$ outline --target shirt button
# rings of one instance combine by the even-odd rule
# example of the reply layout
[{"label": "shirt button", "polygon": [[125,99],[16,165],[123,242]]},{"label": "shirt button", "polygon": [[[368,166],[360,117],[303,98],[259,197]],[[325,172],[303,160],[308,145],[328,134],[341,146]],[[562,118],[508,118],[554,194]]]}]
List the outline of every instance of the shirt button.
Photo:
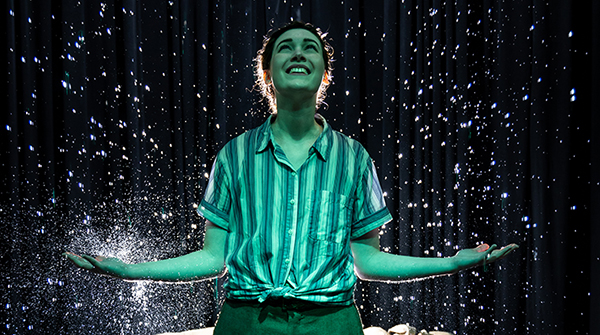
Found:
[{"label": "shirt button", "polygon": [[292,176],[296,177],[297,173],[296,172],[292,172]]},{"label": "shirt button", "polygon": [[293,231],[292,229],[289,229],[288,232],[289,235],[292,235]]},{"label": "shirt button", "polygon": [[290,260],[289,259],[285,259],[285,263],[288,264],[290,263]]},{"label": "shirt button", "polygon": [[295,204],[295,199],[291,199],[290,202],[290,204],[293,204],[291,205]]}]

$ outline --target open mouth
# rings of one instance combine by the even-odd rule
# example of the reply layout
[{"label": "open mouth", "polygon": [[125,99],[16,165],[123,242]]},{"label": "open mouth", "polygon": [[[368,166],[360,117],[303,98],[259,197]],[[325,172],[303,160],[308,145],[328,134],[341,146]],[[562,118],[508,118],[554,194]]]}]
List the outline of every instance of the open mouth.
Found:
[{"label": "open mouth", "polygon": [[293,75],[308,75],[310,74],[310,70],[305,65],[299,64],[295,64],[287,68],[286,73]]}]

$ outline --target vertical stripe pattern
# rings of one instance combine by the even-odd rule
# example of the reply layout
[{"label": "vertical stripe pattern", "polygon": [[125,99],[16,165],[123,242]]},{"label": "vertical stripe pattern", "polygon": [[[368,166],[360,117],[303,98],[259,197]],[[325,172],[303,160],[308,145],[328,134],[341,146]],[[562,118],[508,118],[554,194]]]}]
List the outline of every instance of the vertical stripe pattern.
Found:
[{"label": "vertical stripe pattern", "polygon": [[310,149],[308,158],[298,170],[294,169],[274,139],[271,129],[272,115],[264,124],[233,139],[220,151],[213,166],[208,186],[198,211],[203,217],[228,231],[226,246],[226,264],[230,279],[225,286],[228,298],[234,299],[263,301],[270,297],[284,297],[301,299],[317,303],[346,305],[352,303],[352,292],[356,279],[349,240],[359,237],[391,220],[391,216],[386,207],[372,160],[360,143],[332,129],[318,113],[315,118],[325,129]]}]

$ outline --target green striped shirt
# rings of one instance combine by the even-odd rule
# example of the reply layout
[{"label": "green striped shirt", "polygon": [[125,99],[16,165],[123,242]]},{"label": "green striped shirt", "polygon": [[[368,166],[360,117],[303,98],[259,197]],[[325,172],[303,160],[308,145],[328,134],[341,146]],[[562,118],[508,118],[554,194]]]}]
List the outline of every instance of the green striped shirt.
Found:
[{"label": "green striped shirt", "polygon": [[310,149],[308,158],[298,170],[294,169],[274,139],[271,126],[272,116],[262,125],[235,138],[224,146],[217,156],[204,197],[198,209],[200,215],[228,231],[226,243],[226,264],[230,279],[225,285],[228,298],[234,299],[263,301],[271,297],[297,298],[317,303],[345,305],[351,304],[356,276],[349,242],[393,219],[386,207],[372,160],[360,143],[332,129],[318,113],[315,117],[324,129]]}]

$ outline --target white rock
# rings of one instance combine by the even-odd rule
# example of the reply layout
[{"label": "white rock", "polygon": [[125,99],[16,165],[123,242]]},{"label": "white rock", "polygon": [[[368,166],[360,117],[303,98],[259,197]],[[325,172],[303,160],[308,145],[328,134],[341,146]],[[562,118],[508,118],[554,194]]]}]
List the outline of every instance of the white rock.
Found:
[{"label": "white rock", "polygon": [[364,335],[390,335],[385,330],[379,327],[370,327],[363,329]]},{"label": "white rock", "polygon": [[197,329],[188,331],[172,333],[166,333],[156,334],[159,335],[212,335],[214,331],[214,327],[208,327],[210,328]]},{"label": "white rock", "polygon": [[388,330],[389,335],[416,335],[416,328],[409,326],[411,325],[405,324],[401,324],[393,327]]}]

